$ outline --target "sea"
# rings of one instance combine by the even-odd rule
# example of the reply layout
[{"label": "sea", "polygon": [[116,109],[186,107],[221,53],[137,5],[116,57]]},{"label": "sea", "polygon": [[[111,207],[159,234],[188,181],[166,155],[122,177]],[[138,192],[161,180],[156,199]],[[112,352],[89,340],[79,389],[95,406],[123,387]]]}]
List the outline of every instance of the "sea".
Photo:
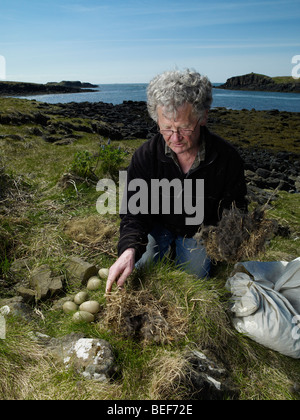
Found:
[{"label": "sea", "polygon": [[[252,110],[272,110],[276,109],[280,111],[296,112],[300,112],[300,94],[294,93],[269,92],[253,91],[238,91],[213,88],[213,102],[212,107],[223,107],[228,109],[239,110],[243,109]],[[39,95],[20,97],[31,100],[35,100],[52,104],[60,103],[81,102],[101,102],[110,103],[114,105],[120,104],[124,101],[146,101],[146,94],[147,84],[132,84],[99,84],[97,88],[91,92],[85,92],[70,94],[61,94]],[[217,86],[222,83],[214,83],[213,86]]]}]

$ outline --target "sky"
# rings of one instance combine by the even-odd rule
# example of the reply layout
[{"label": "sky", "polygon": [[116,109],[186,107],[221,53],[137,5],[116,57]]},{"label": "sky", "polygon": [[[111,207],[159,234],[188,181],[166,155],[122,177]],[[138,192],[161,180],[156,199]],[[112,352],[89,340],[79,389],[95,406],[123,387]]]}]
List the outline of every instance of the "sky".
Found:
[{"label": "sky", "polygon": [[227,78],[252,72],[275,76],[290,76],[293,69],[292,58],[300,53],[300,0],[182,0],[50,0],[0,0],[0,79],[42,83],[65,80],[77,80],[94,83],[147,83],[157,74],[167,70],[191,68],[207,76],[214,83],[225,82]]}]

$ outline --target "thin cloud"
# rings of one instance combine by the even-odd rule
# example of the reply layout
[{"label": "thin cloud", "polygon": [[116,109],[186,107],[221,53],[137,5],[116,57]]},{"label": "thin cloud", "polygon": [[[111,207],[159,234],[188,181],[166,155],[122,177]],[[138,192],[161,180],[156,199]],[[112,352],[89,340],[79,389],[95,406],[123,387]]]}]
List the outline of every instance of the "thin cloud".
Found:
[{"label": "thin cloud", "polygon": [[209,12],[227,10],[236,10],[234,11],[249,9],[254,9],[257,13],[257,7],[261,8],[264,7],[272,7],[268,12],[272,12],[272,8],[279,6],[284,6],[287,10],[289,5],[299,5],[299,0],[280,0],[252,1],[226,2],[215,2],[211,3],[195,2],[195,4],[191,5],[187,2],[183,4],[172,1],[169,6],[163,6],[160,1],[156,0],[157,1],[147,2],[135,1],[131,2],[127,1],[123,7],[119,4],[118,9],[122,14],[124,13],[132,15],[155,14],[161,15],[162,14],[168,14],[170,15],[178,13]]},{"label": "thin cloud", "polygon": [[269,43],[241,44],[226,44],[204,45],[194,45],[196,46],[187,45],[186,48],[197,49],[239,49],[266,48],[273,48],[294,47],[300,47],[300,43],[286,42],[288,43]]},{"label": "thin cloud", "polygon": [[63,10],[74,13],[93,13],[99,11],[103,11],[108,9],[108,6],[89,6],[77,4],[70,4],[66,5],[62,5],[59,7]]}]

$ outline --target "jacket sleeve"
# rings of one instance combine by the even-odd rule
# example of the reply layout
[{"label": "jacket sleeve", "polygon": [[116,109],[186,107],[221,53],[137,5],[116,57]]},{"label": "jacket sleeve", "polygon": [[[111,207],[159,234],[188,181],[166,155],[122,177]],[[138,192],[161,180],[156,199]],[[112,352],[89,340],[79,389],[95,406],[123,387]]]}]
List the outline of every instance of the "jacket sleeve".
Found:
[{"label": "jacket sleeve", "polygon": [[224,209],[230,209],[234,205],[242,211],[247,213],[248,202],[246,198],[247,193],[247,189],[244,172],[244,164],[242,159],[237,153],[233,153],[231,157],[228,161],[227,169],[225,177],[225,188],[223,194],[223,198],[220,204],[220,211],[221,215]]},{"label": "jacket sleeve", "polygon": [[123,199],[127,201],[122,205],[125,209],[125,214],[120,214],[121,219],[120,228],[120,238],[118,244],[118,253],[119,257],[127,248],[134,248],[136,251],[136,260],[137,262],[145,251],[148,241],[147,236],[152,227],[152,218],[149,211],[145,214],[137,213],[139,214],[132,214],[128,205],[130,198],[136,194],[136,191],[128,191],[128,186],[131,181],[138,178],[144,180],[148,186],[147,191],[143,192],[143,194],[147,193],[148,203],[149,201],[149,189],[151,173],[150,168],[151,157],[147,155],[144,149],[140,148],[133,156],[130,164],[127,170],[127,185],[125,185],[125,192]]}]

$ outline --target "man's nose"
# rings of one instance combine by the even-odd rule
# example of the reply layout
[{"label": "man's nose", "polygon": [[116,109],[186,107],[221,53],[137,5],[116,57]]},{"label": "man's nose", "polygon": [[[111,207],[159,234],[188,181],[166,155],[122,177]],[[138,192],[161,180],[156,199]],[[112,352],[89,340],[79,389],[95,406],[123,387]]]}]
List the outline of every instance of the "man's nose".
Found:
[{"label": "man's nose", "polygon": [[175,136],[176,134],[177,137],[181,137],[182,136],[178,130],[174,131],[175,130],[171,130],[173,131],[171,137]]}]

